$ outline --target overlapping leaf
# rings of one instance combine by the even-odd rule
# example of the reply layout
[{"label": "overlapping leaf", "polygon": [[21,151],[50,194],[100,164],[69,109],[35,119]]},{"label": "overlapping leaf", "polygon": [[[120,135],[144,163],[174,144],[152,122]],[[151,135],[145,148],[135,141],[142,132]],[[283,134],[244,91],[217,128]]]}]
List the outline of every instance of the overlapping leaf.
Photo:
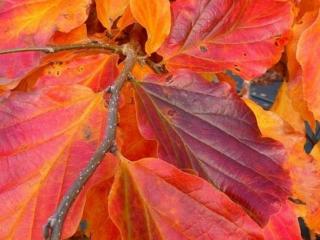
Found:
[{"label": "overlapping leaf", "polygon": [[[0,33],[0,49],[31,47],[38,47],[46,44],[55,31],[68,32],[82,24],[86,20],[88,8],[91,0],[81,0],[74,4],[74,1],[66,0],[45,0],[41,1],[33,0],[7,0],[0,3]],[[1,67],[0,70],[0,85],[6,79],[15,79],[20,77],[37,65],[40,57],[39,53],[16,53],[5,56],[0,56]]]},{"label": "overlapping leaf", "polygon": [[[0,180],[0,224],[5,227],[0,227],[0,239],[42,239],[42,228],[57,206],[62,197],[87,163],[95,150],[102,136],[106,111],[102,94],[95,94],[88,88],[80,86],[55,86],[28,93],[14,93],[7,99],[0,103],[0,167],[1,171]],[[74,233],[80,221],[84,202],[84,191],[72,207],[65,224],[64,236],[69,236]],[[112,175],[116,162],[110,155],[99,169],[97,175],[91,181],[91,185],[98,180],[106,179]]]},{"label": "overlapping leaf", "polygon": [[148,39],[146,43],[145,49],[148,54],[150,54],[158,50],[161,45],[169,34],[171,25],[171,21],[170,2],[169,0],[130,0],[130,6],[131,12],[136,21],[146,28],[148,35]]},{"label": "overlapping leaf", "polygon": [[59,58],[55,58],[55,61],[50,61],[50,63],[46,66],[41,75],[37,80],[34,87],[39,88],[46,86],[55,85],[59,84],[63,85],[80,84],[89,87],[95,91],[100,91],[111,85],[117,76],[119,71],[117,67],[118,55],[95,54],[93,55],[79,54],[72,55],[67,58],[61,57],[62,61],[59,61]]},{"label": "overlapping leaf", "polygon": [[[314,116],[310,111],[305,98],[305,95],[308,95],[309,93],[304,92],[303,85],[303,77],[302,68],[297,57],[297,50],[299,43],[301,35],[305,30],[307,28],[314,22],[318,12],[309,12],[304,15],[302,19],[293,26],[292,31],[292,35],[291,39],[288,44],[286,54],[287,52],[287,57],[288,61],[287,65],[288,71],[288,87],[287,94],[290,99],[292,103],[292,107],[300,114],[302,119],[307,121],[312,125],[314,121]],[[280,98],[276,101],[282,101]]]},{"label": "overlapping leaf", "polygon": [[96,2],[97,15],[102,24],[110,31],[113,24],[117,18],[121,16],[129,5],[129,0],[95,0]]},{"label": "overlapping leaf", "polygon": [[133,161],[138,160],[145,157],[153,157],[157,156],[157,145],[156,141],[148,140],[143,137],[140,132],[138,128],[134,96],[131,85],[126,84],[121,92],[122,100],[122,105],[119,110],[119,119],[117,135],[118,145],[121,150],[121,153],[127,158]]},{"label": "overlapping leaf", "polygon": [[179,71],[176,75],[163,77],[152,75],[141,82],[135,83],[138,107],[138,117],[143,135],[149,139],[158,139],[161,158],[181,168],[193,169],[210,181],[234,200],[242,205],[254,219],[262,225],[266,224],[270,215],[278,211],[282,202],[286,199],[289,189],[289,181],[288,176],[281,166],[285,158],[285,152],[281,145],[273,140],[261,137],[255,118],[250,110],[230,88],[227,84],[212,84],[202,78],[198,75],[189,71]]},{"label": "overlapping leaf", "polygon": [[182,0],[172,2],[173,21],[170,35],[164,45],[160,50],[160,54],[164,56],[164,59],[170,69],[181,68],[188,68],[198,71],[217,72],[229,69],[233,71],[246,79],[250,79],[263,73],[279,60],[286,38],[286,33],[289,29],[292,22],[291,1],[271,0],[202,0],[198,1],[194,0]]},{"label": "overlapping leaf", "polygon": [[318,67],[320,63],[319,59],[320,51],[318,47],[317,47],[320,43],[320,33],[319,35],[320,27],[320,15],[318,11],[318,15],[314,22],[302,33],[297,46],[297,59],[301,66],[302,72],[302,85],[303,89],[304,97],[310,109],[314,114],[316,119],[320,119],[320,109],[319,111],[320,95],[319,93],[320,89],[320,68]]},{"label": "overlapping leaf", "polygon": [[264,236],[265,240],[301,240],[300,231],[300,230],[297,218],[294,212],[292,207],[288,204],[284,205],[278,213],[272,216],[267,226],[265,227],[264,232]]},{"label": "overlapping leaf", "polygon": [[254,221],[249,218],[242,208],[233,202],[222,193],[199,177],[182,172],[173,166],[159,159],[148,158],[133,162],[123,160],[114,182],[109,198],[109,206],[110,216],[120,230],[123,239],[141,240],[148,239],[219,239],[233,239],[237,240],[242,239],[263,239],[261,231]]},{"label": "overlapping leaf", "polygon": [[113,183],[113,177],[112,179],[102,182],[97,185],[90,190],[87,195],[86,199],[86,203],[84,208],[83,221],[87,224],[85,231],[86,235],[91,237],[91,239],[112,240],[121,240],[119,231],[110,218],[109,214],[108,205],[108,197],[111,187]]},{"label": "overlapping leaf", "polygon": [[308,225],[313,231],[320,232],[320,224],[319,220],[320,214],[320,159],[319,147],[315,147],[311,156],[305,153],[304,148],[304,144],[305,140],[304,133],[297,131],[289,124],[281,119],[279,116],[272,112],[264,110],[253,102],[247,101],[247,103],[253,111],[257,117],[259,126],[264,136],[271,137],[281,142],[286,148],[289,157],[286,166],[290,171],[290,175],[293,184],[292,189],[292,197],[297,203],[296,208],[301,216],[304,218]]}]

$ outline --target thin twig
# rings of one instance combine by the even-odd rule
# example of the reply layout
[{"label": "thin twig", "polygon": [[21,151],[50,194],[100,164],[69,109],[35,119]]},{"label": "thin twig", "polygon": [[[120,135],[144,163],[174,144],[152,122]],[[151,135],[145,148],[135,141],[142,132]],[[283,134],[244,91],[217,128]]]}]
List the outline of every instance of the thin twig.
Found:
[{"label": "thin twig", "polygon": [[145,61],[148,66],[157,74],[162,74],[167,73],[167,71],[164,64],[158,63],[153,62],[150,58],[146,58]]},{"label": "thin twig", "polygon": [[117,122],[119,93],[124,83],[127,79],[136,61],[137,56],[135,50],[131,47],[126,45],[122,48],[122,52],[126,57],[124,64],[124,68],[117,78],[115,82],[108,90],[111,95],[108,108],[108,115],[104,139],[83,171],[81,171],[80,175],[65,195],[53,216],[49,218],[48,222],[44,228],[44,238],[47,240],[58,240],[60,239],[64,221],[69,209],[85,184],[92,175],[103,159],[106,153],[116,151],[115,144]]},{"label": "thin twig", "polygon": [[119,46],[93,41],[94,42],[76,44],[66,45],[49,46],[41,47],[18,48],[12,49],[8,49],[0,50],[0,55],[24,52],[34,52],[36,51],[46,53],[53,53],[70,50],[91,49],[98,49],[107,50],[116,53],[120,53],[123,51],[122,50]]}]

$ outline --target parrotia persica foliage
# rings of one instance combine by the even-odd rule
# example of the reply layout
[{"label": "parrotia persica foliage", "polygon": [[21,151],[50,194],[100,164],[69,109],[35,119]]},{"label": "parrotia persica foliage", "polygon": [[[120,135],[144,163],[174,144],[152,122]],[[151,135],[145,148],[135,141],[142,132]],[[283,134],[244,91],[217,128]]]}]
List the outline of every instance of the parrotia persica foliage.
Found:
[{"label": "parrotia persica foliage", "polygon": [[[76,198],[63,223],[62,239],[125,240],[212,240],[248,240],[301,240],[297,218],[303,218],[313,237],[320,232],[320,145],[315,142],[311,153],[304,152],[306,121],[315,132],[320,118],[320,0],[314,0],[94,0],[2,0],[0,7],[0,240],[43,240],[42,228],[55,211],[60,201],[92,157],[111,127],[116,129],[115,143],[117,147],[115,154],[106,153],[102,162]],[[272,108],[267,110],[237,93],[230,77],[231,72],[250,83],[269,76],[265,72],[275,71],[278,65],[283,65],[282,77],[283,82]],[[116,79],[126,72],[125,50],[128,46],[136,52],[135,64],[120,91],[117,122],[110,126],[110,86],[117,84]]]}]

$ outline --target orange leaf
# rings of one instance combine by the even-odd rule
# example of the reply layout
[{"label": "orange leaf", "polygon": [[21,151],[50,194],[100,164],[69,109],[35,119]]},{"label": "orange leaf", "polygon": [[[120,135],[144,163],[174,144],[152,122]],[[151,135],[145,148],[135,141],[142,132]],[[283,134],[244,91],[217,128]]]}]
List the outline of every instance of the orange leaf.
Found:
[{"label": "orange leaf", "polygon": [[249,239],[263,239],[260,228],[250,218],[241,207],[231,201],[228,197],[201,178],[186,173],[159,159],[151,158],[147,158],[134,162],[123,160],[117,173],[109,197],[109,209],[111,218],[120,230],[123,239],[139,240],[152,239],[226,239],[230,240]]},{"label": "orange leaf", "polygon": [[142,26],[146,28],[148,35],[148,39],[145,48],[147,53],[150,54],[158,50],[161,45],[169,34],[171,25],[171,19],[170,4],[169,0],[130,0],[130,8],[133,16]]},{"label": "orange leaf", "polygon": [[[286,122],[273,112],[264,110],[259,106],[251,101],[247,100],[246,103],[253,111],[257,117],[259,128],[264,136],[271,137],[281,142],[286,148],[288,155],[288,159],[286,166],[290,171],[290,175],[293,184],[292,189],[293,195],[292,197],[302,203],[295,206],[298,211],[305,219],[308,225],[311,229],[320,233],[320,221],[319,223],[320,215],[320,155],[319,146],[314,148],[312,153],[313,157],[308,155],[304,152],[304,146],[305,138],[303,132],[297,132]],[[287,238],[279,238],[283,240]]]},{"label": "orange leaf", "polygon": [[[42,229],[47,220],[53,213],[62,197],[88,162],[96,148],[103,134],[106,111],[102,94],[96,94],[86,87],[80,86],[55,86],[28,93],[13,92],[11,96],[0,103],[0,143],[0,167],[1,171],[0,182],[0,224],[5,227],[0,227],[0,239],[31,239],[35,240],[42,239]],[[85,191],[96,182],[112,177],[117,161],[109,154],[105,161],[98,169],[95,175],[90,181],[85,189],[77,199],[70,211],[64,226],[64,237],[71,236],[75,231],[80,221],[85,199]]]},{"label": "orange leaf", "polygon": [[314,114],[316,119],[320,119],[320,107],[319,109],[320,101],[320,70],[319,66],[320,62],[319,55],[320,57],[320,50],[318,46],[320,45],[320,15],[318,12],[318,16],[312,24],[302,33],[297,46],[297,61],[301,64],[302,72],[302,77],[303,95],[310,109]]},{"label": "orange leaf", "polygon": [[[91,1],[89,0],[81,0],[74,4],[74,1],[68,0],[59,1],[55,0],[45,0],[41,1],[33,0],[11,0],[9,1],[1,1],[0,8],[0,49],[30,47],[34,46],[38,47],[47,44],[50,38],[55,31],[68,32],[84,23],[87,17],[87,9]],[[5,78],[14,79],[22,76],[31,69],[38,64],[40,53],[16,53],[0,57],[1,66],[0,71],[0,79]]]},{"label": "orange leaf", "polygon": [[126,84],[121,91],[122,95],[122,106],[119,110],[119,114],[120,116],[118,126],[118,136],[119,146],[123,155],[131,160],[137,160],[144,157],[153,157],[157,156],[157,145],[156,141],[148,140],[143,137],[138,129],[138,125],[136,117],[135,100],[132,87],[130,84]]},{"label": "orange leaf", "polygon": [[131,24],[135,21],[133,17],[129,6],[128,6],[124,13],[121,17],[117,23],[117,28],[118,26],[119,30],[123,30],[123,29]]},{"label": "orange leaf", "polygon": [[104,181],[98,184],[91,189],[87,194],[86,200],[86,204],[84,208],[83,220],[87,223],[86,235],[91,237],[91,239],[112,240],[120,240],[120,236],[119,231],[114,224],[110,218],[108,208],[108,197],[112,183],[113,183],[113,179],[109,179],[111,180]]},{"label": "orange leaf", "polygon": [[[288,82],[283,82],[281,87],[278,92],[276,99],[272,106],[271,111],[275,112],[277,114],[284,120],[290,124],[295,130],[303,134],[304,134],[305,130],[304,120],[303,119],[300,113],[294,107],[293,102],[289,94],[288,86]],[[259,115],[258,119],[262,118]]]},{"label": "orange leaf", "polygon": [[96,55],[78,54],[69,56],[65,61],[63,55],[60,62],[59,57],[55,58],[55,61],[51,61],[44,69],[42,74],[37,81],[34,87],[40,88],[46,86],[64,84],[68,85],[75,84],[79,84],[90,87],[95,91],[100,91],[111,85],[117,76],[119,71],[117,67],[118,57],[117,55],[95,54]]},{"label": "orange leaf", "polygon": [[102,24],[110,31],[114,21],[124,13],[129,4],[129,0],[95,0],[96,2],[97,15]]},{"label": "orange leaf", "polygon": [[259,128],[263,136],[269,137],[274,139],[283,143],[287,150],[291,150],[298,143],[304,140],[304,132],[296,132],[294,128],[289,124],[283,120],[280,116],[273,112],[265,110],[254,102],[248,99],[245,100],[246,103],[254,113],[256,117]]},{"label": "orange leaf", "polygon": [[310,12],[305,14],[303,18],[293,26],[292,32],[293,32],[291,39],[288,44],[287,49],[287,57],[288,61],[287,65],[289,77],[287,94],[290,99],[292,103],[292,107],[300,114],[302,119],[309,122],[312,125],[314,125],[314,119],[313,115],[310,111],[305,98],[304,97],[305,93],[303,89],[302,69],[300,64],[297,59],[297,47],[300,40],[301,35],[305,30],[307,28],[313,23],[317,15],[317,12]]},{"label": "orange leaf", "polygon": [[85,24],[83,24],[78,27],[67,33],[63,32],[55,32],[55,33],[52,37],[50,43],[54,45],[61,45],[66,44],[64,45],[75,43],[79,43],[84,42],[89,40],[87,36],[87,28]]}]

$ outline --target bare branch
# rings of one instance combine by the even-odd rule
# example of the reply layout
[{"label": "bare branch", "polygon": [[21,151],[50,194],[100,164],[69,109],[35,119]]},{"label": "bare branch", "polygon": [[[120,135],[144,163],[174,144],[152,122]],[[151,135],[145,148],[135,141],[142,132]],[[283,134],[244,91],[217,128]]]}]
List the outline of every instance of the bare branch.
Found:
[{"label": "bare branch", "polygon": [[0,50],[0,55],[24,52],[34,52],[36,51],[46,53],[53,53],[70,50],[92,49],[99,49],[106,50],[110,51],[114,53],[120,53],[123,51],[122,50],[119,46],[93,41],[94,42],[76,44],[66,45],[38,47],[20,48],[10,49]]},{"label": "bare branch", "polygon": [[167,73],[167,71],[164,64],[158,63],[153,62],[150,58],[147,58],[145,61],[148,66],[154,71],[154,73],[158,74],[162,74]]},{"label": "bare branch", "polygon": [[85,184],[92,175],[103,159],[107,152],[116,152],[115,142],[117,122],[119,93],[124,83],[127,79],[137,59],[136,53],[134,49],[128,45],[126,45],[122,48],[122,52],[126,57],[124,64],[124,68],[117,78],[114,84],[107,90],[111,95],[109,102],[107,122],[105,132],[105,136],[101,144],[94,154],[86,167],[80,174],[78,178],[66,194],[60,203],[54,215],[50,217],[44,228],[44,238],[47,240],[58,240],[60,239],[64,221],[69,209]]}]

